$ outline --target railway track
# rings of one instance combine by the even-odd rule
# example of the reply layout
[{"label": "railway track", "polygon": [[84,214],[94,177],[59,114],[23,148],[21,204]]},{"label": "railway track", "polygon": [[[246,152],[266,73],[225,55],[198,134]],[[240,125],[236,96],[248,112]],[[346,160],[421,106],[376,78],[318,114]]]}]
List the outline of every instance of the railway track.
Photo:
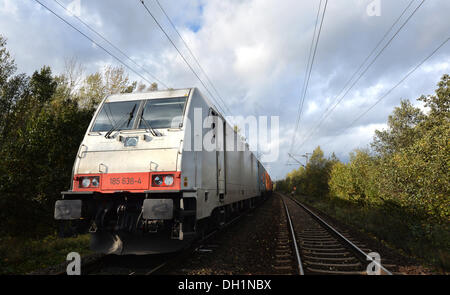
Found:
[{"label": "railway track", "polygon": [[[366,245],[351,238],[347,231],[338,231],[306,207],[294,199],[278,194],[281,200],[279,229],[276,238],[274,273],[279,274],[303,275],[318,274],[349,275],[367,275],[367,264],[376,262],[367,260],[368,254],[372,252]],[[197,241],[188,248],[177,253],[139,256],[126,256],[106,255],[82,265],[82,275],[88,275],[118,274],[125,275],[141,275],[164,274],[164,270],[176,266],[195,252],[208,252],[214,243],[212,241],[215,236],[252,211],[252,209],[244,211],[221,228],[214,231]],[[389,265],[384,261],[378,264],[382,274],[393,274],[388,269],[394,270],[396,265]]]},{"label": "railway track", "polygon": [[[373,260],[376,254],[364,244],[352,239],[347,232],[340,232],[326,222],[321,218],[298,201],[285,196],[279,195],[283,203],[286,220],[286,232],[289,231],[289,240],[291,244],[290,251],[286,251],[284,261],[296,261],[296,266],[295,273],[302,275],[306,274],[341,275],[365,275],[369,272],[375,274],[392,275],[392,272],[387,269],[387,265],[382,265],[380,260]],[[278,239],[285,242],[286,238],[286,234],[279,234]],[[285,264],[286,273],[292,274],[293,268],[288,268],[287,263]],[[388,266],[393,269],[395,265]],[[371,262],[371,268],[367,267]],[[291,255],[289,260],[288,258],[289,253]]]},{"label": "railway track", "polygon": [[[175,253],[165,254],[144,255],[140,256],[132,255],[126,255],[122,256],[114,255],[104,255],[91,260],[87,263],[81,263],[81,275],[109,275],[113,274],[118,275],[150,275],[163,273],[163,270],[180,262],[187,258],[195,252],[203,252],[210,251],[211,243],[212,239],[218,234],[229,227],[234,224],[244,216],[252,212],[255,207],[242,211],[240,214],[224,224],[220,228],[213,231],[203,237],[184,250]],[[56,275],[65,275],[66,271],[61,271]]]}]

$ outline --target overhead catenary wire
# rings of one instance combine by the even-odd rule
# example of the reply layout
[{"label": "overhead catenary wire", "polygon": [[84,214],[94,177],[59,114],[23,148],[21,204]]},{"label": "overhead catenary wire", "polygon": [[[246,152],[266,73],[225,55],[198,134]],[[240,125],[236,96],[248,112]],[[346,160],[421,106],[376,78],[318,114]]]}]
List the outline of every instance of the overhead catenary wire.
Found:
[{"label": "overhead catenary wire", "polygon": [[[301,94],[301,98],[298,112],[296,121],[294,134],[291,142],[291,146],[289,150],[291,152],[294,145],[299,126],[301,120],[301,116],[309,82],[311,75],[314,62],[316,54],[319,41],[324,19],[327,6],[328,0],[326,0],[322,15],[320,26],[318,33],[317,38],[315,38],[316,32],[322,1],[320,0],[319,7],[317,13],[315,26],[312,40],[310,50],[307,67],[306,69],[304,82]],[[314,51],[312,50],[314,42],[316,40],[314,48]],[[313,53],[312,58],[311,55],[312,51]]]},{"label": "overhead catenary wire", "polygon": [[406,12],[415,1],[416,0],[411,0],[407,6],[404,9],[400,15],[394,22],[379,41],[369,54],[360,65],[357,70],[353,73],[349,80],[348,80],[344,86],[334,98],[332,102],[330,102],[319,120],[319,122],[328,111],[331,105],[333,105],[334,101],[340,96],[350,83],[353,79],[363,67],[369,59],[376,51],[376,50],[382,43],[400,20]]},{"label": "overhead catenary wire", "polygon": [[450,40],[450,38],[448,38],[443,42],[430,54],[425,58],[411,70],[396,84],[383,95],[373,104],[355,119],[345,128],[347,129],[351,127],[364,116],[386,97],[402,83],[413,73],[422,65],[429,59],[441,48]]},{"label": "overhead catenary wire", "polygon": [[87,39],[107,53],[109,55],[122,64],[127,68],[140,77],[144,80],[151,84],[152,82],[145,77],[115,55],[86,34],[72,24],[68,21],[59,15],[54,11],[50,8],[38,0],[33,0],[36,2],[58,18],[65,23],[71,27]]},{"label": "overhead catenary wire", "polygon": [[[136,66],[154,79],[163,86],[168,89],[169,87],[163,82],[159,79],[153,74],[148,71],[142,66],[140,65],[122,50],[111,42],[105,37],[100,33],[93,28],[82,19],[74,14],[71,15],[75,18],[90,30],[106,42],[130,61]],[[57,0],[54,0],[57,4],[70,14],[71,14],[70,10]]]},{"label": "overhead catenary wire", "polygon": [[176,27],[170,17],[166,12],[165,10],[158,0],[155,0],[157,4],[179,37],[182,41],[185,46],[188,50],[190,54],[193,58],[196,63],[205,76],[207,80],[223,104],[230,114],[232,113],[230,109],[222,97],[204,69],[201,65],[198,59],[193,52],[190,47],[185,40],[181,35]]},{"label": "overhead catenary wire", "polygon": [[301,143],[299,148],[302,148],[307,141],[312,137],[321,125],[329,116],[334,110],[342,101],[350,91],[375,62],[378,58],[391,43],[399,33],[414,15],[423,4],[426,0],[422,0],[421,2],[408,17],[389,40],[372,60],[366,67],[364,70],[352,84],[343,95],[333,106],[329,111],[312,130],[307,136],[303,142]]},{"label": "overhead catenary wire", "polygon": [[[295,123],[294,134],[292,138],[290,147],[289,152],[292,152],[292,150],[295,140],[297,131],[298,131],[299,122],[303,99],[303,94],[306,84],[306,80],[308,75],[313,49],[315,39],[316,35],[317,26],[319,21],[320,10],[321,8],[322,0],[321,0],[318,7],[316,17],[314,29],[308,56],[307,65],[306,63],[303,85],[301,89],[300,96],[299,104],[298,108],[296,121]],[[288,158],[288,164],[290,159],[291,158]]]},{"label": "overhead catenary wire", "polygon": [[[411,70],[397,83],[378,99],[367,109],[362,113],[348,125],[343,129],[346,130],[350,128],[359,120],[364,116],[371,110],[380,102],[385,98],[401,84],[422,65],[429,59],[441,48],[450,40],[449,36],[445,41],[441,43],[438,47],[418,64]],[[322,145],[326,145],[333,141],[333,138],[331,138],[327,141]]]},{"label": "overhead catenary wire", "polygon": [[225,113],[223,107],[219,104],[217,99],[216,98],[211,92],[204,82],[199,76],[198,74],[187,60],[180,50],[176,45],[172,39],[164,29],[160,23],[153,14],[145,3],[145,1],[143,0],[139,0],[147,12],[152,18],[155,22],[161,31],[162,31],[169,41],[179,54],[188,67],[195,76],[203,86],[208,93],[211,97],[213,99],[216,101],[217,105],[221,109],[223,113]]}]

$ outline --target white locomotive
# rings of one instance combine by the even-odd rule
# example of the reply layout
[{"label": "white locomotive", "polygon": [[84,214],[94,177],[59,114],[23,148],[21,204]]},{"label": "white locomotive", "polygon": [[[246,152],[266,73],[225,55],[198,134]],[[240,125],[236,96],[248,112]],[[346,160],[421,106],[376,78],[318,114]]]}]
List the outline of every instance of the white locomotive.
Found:
[{"label": "white locomotive", "polygon": [[195,88],[186,89],[112,95],[104,99],[98,108],[80,146],[73,168],[71,190],[62,193],[62,199],[55,203],[55,219],[72,222],[76,221],[88,224],[92,233],[91,247],[95,252],[121,254],[145,254],[177,251],[187,245],[197,236],[220,225],[239,211],[255,204],[261,197],[271,193],[272,183],[265,169],[241,138],[207,99]]}]

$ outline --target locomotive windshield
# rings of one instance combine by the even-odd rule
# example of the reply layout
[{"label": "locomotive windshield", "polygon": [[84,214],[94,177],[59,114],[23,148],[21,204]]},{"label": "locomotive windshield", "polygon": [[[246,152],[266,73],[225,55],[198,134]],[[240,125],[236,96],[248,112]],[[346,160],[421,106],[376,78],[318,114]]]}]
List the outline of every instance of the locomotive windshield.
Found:
[{"label": "locomotive windshield", "polygon": [[148,122],[151,127],[156,129],[165,128],[178,128],[180,123],[182,123],[182,118],[186,101],[185,97],[181,98],[159,99],[148,100],[145,105],[142,116],[142,120],[140,120],[139,129],[143,129],[146,128],[146,122]]},{"label": "locomotive windshield", "polygon": [[134,123],[136,117],[135,115],[141,102],[142,101],[136,100],[134,101],[115,102],[105,103],[103,106],[101,111],[98,115],[96,119],[95,123],[92,129],[93,132],[99,132],[108,131],[115,127],[118,130],[128,130],[133,129]]},{"label": "locomotive windshield", "polygon": [[[178,128],[180,123],[182,123],[182,118],[186,101],[185,97],[180,98],[171,98],[114,102],[108,102],[104,104],[95,121],[92,132],[103,132],[113,130],[147,129],[148,125],[155,129],[164,128]],[[143,106],[142,114],[138,114],[141,103]]]}]

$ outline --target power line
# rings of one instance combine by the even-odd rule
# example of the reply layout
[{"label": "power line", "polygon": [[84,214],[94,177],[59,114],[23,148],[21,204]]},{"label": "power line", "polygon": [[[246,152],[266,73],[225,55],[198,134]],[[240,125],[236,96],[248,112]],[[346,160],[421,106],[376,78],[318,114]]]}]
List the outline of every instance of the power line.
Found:
[{"label": "power line", "polygon": [[[325,14],[327,6],[328,0],[326,0],[321,20],[321,22],[316,41],[313,55],[310,64],[309,61],[311,57],[312,47],[313,42],[314,44],[315,35],[318,19],[319,13],[321,8],[322,0],[320,0],[319,6],[316,18],[316,23],[310,50],[310,54],[308,62],[309,70],[307,77],[305,72],[305,80],[303,89],[303,93],[301,93],[301,100],[300,107],[298,113],[295,130],[293,138],[291,144],[290,150],[292,150],[295,140],[301,118],[302,111],[309,83],[316,54],[319,40],[323,24]],[[308,72],[308,67],[307,70]]]},{"label": "power line", "polygon": [[447,38],[444,42],[439,45],[435,50],[424,59],[410,71],[394,86],[382,96],[372,105],[370,107],[354,120],[352,122],[346,129],[350,128],[355,123],[365,115],[372,109],[388,95],[394,90],[402,83],[413,73],[423,64],[430,58],[442,47],[450,40],[450,38]]},{"label": "power line", "polygon": [[329,116],[340,103],[346,96],[349,92],[356,84],[361,78],[375,62],[385,49],[389,46],[392,41],[399,33],[417,11],[423,4],[426,0],[422,0],[422,1],[414,10],[409,16],[403,23],[391,38],[379,52],[370,63],[352,84],[347,90],[341,98],[335,104],[323,118],[315,128],[310,132],[306,138],[302,143],[300,146],[300,149],[318,129],[321,125]]},{"label": "power line", "polygon": [[[116,50],[122,54],[124,56],[136,66],[142,70],[158,82],[163,86],[167,88],[169,88],[166,84],[159,79],[153,74],[149,72],[144,68],[138,64],[129,56],[125,53],[119,48],[107,39],[79,17],[73,14],[71,15],[75,18],[90,30],[106,42]],[[69,9],[67,8],[57,0],[54,0],[59,6],[69,13],[71,13]]]},{"label": "power line", "polygon": [[[439,45],[434,51],[423,60],[410,71],[395,85],[382,96],[372,105],[365,111],[354,120],[346,127],[343,129],[346,130],[350,128],[360,119],[365,115],[394,90],[403,82],[414,72],[423,64],[430,58],[442,47],[450,40],[450,38],[447,38],[444,42]],[[330,143],[330,142],[334,140],[331,138],[322,145],[326,145]]]},{"label": "power line", "polygon": [[[301,89],[297,116],[295,124],[294,132],[289,150],[289,152],[292,152],[293,146],[295,142],[296,138],[296,135],[298,131],[300,121],[300,116],[301,110],[303,106],[303,95],[306,84],[306,80],[308,75],[313,50],[317,27],[319,22],[319,18],[322,2],[322,0],[320,0],[319,6],[317,10],[316,19],[312,38],[307,62],[305,70],[304,80],[303,81],[303,85]],[[287,163],[288,165],[289,163],[291,158],[289,156]]]},{"label": "power line", "polygon": [[38,0],[34,0],[46,9],[65,23],[71,27],[82,35],[107,53],[112,57],[125,66],[130,70],[136,74],[146,81],[151,84],[152,82],[150,81],[132,68],[115,55],[102,46],[80,30],[66,20],[48,7]]},{"label": "power line", "polygon": [[[311,60],[316,33],[317,27],[319,20],[320,10],[322,2],[322,0],[320,0],[319,6],[317,10],[316,19],[312,38],[307,62],[305,70],[304,80],[303,81],[303,85],[301,89],[297,116],[294,130],[294,135],[291,141],[291,143],[289,151],[292,152],[292,150],[296,137],[299,125],[300,114],[302,107],[303,99],[303,95],[306,84],[306,80],[307,78]],[[288,161],[288,163],[290,159],[289,157]]]},{"label": "power line", "polygon": [[197,73],[186,59],[174,42],[167,33],[149,9],[145,3],[144,0],[139,0],[142,4],[147,12],[152,18],[155,22],[159,28],[164,34],[170,42],[174,48],[175,48],[186,64],[192,72],[200,82],[211,97],[215,100],[218,105],[222,110],[223,113],[225,113],[222,107],[218,102],[214,95],[213,95],[205,84],[201,79]]},{"label": "power line", "polygon": [[215,92],[230,114],[232,113],[231,111],[217,90],[215,86],[210,79],[206,72],[203,68],[187,43],[181,35],[174,24],[169,16],[158,0],[155,0],[157,4],[175,31],[186,47],[198,66],[205,76],[207,80],[212,87]]},{"label": "power line", "polygon": [[[375,52],[377,48],[381,45],[383,41],[389,34],[395,26],[403,16],[409,8],[415,1],[416,0],[411,0],[407,6],[404,9],[400,15],[394,22],[387,31],[370,53],[364,60],[346,83],[339,93],[335,97],[333,100],[334,101],[338,98],[347,87],[356,75],[362,68],[364,65]],[[325,115],[329,109],[329,108],[334,102],[332,103],[330,102],[327,107],[320,119],[322,119],[323,115]]]},{"label": "power line", "polygon": [[385,49],[387,48],[392,41],[398,34],[422,5],[425,1],[426,0],[423,0],[415,9],[411,14],[405,21],[391,38],[379,52],[371,62],[365,69],[358,77],[351,86],[347,90],[344,94],[323,118],[319,123],[302,143],[301,148],[307,140],[316,132],[321,125],[329,116],[345,97],[349,92],[374,63]]}]

